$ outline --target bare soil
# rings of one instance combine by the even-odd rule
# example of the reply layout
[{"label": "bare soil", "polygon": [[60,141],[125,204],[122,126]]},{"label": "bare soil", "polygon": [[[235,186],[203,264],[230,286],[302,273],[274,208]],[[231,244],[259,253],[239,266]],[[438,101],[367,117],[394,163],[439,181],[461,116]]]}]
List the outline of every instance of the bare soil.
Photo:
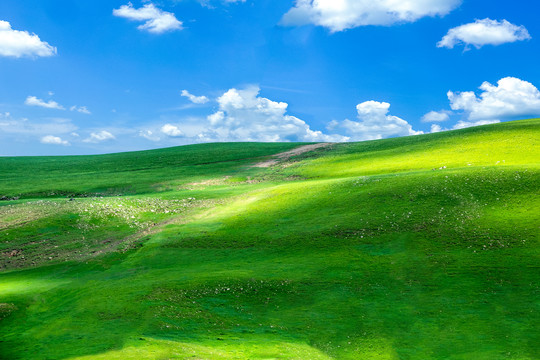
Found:
[{"label": "bare soil", "polygon": [[270,167],[279,163],[279,162],[287,160],[292,157],[311,151],[321,148],[327,147],[332,145],[335,143],[316,143],[318,144],[307,145],[301,146],[286,152],[280,153],[273,156],[275,158],[258,163],[252,166],[254,167],[265,168]]}]

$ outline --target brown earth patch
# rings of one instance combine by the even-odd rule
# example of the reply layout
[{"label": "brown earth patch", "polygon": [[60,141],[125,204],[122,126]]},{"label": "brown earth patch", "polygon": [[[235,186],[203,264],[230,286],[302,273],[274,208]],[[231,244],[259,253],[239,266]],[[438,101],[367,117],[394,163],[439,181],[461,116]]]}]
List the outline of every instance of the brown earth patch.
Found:
[{"label": "brown earth patch", "polygon": [[265,168],[273,166],[279,163],[279,162],[287,160],[292,157],[311,151],[322,148],[328,147],[335,144],[333,143],[318,143],[316,144],[306,145],[298,147],[289,151],[281,153],[274,155],[275,158],[258,163],[252,166],[254,167]]}]

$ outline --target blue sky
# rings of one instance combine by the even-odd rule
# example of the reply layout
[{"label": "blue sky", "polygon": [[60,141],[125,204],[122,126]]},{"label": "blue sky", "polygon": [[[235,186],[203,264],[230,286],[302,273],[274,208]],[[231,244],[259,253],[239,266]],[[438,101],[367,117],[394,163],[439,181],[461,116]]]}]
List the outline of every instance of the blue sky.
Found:
[{"label": "blue sky", "polygon": [[90,154],[148,149],[193,143],[220,141],[352,141],[419,134],[488,123],[540,116],[539,16],[540,3],[530,0],[417,0],[403,1],[333,0],[189,0],[123,1],[1,0],[0,13],[0,155]]}]

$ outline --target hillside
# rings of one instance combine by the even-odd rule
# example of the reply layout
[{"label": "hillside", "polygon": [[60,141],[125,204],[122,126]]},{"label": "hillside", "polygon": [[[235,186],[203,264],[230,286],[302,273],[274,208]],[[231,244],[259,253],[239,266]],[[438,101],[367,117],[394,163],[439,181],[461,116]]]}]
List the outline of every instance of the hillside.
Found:
[{"label": "hillside", "polygon": [[490,359],[538,359],[540,338],[540,230],[540,118],[418,136],[333,145],[278,161],[278,165],[262,168],[253,165],[304,144],[235,143],[194,145],[158,150],[97,156],[0,158],[0,242],[0,359]]}]

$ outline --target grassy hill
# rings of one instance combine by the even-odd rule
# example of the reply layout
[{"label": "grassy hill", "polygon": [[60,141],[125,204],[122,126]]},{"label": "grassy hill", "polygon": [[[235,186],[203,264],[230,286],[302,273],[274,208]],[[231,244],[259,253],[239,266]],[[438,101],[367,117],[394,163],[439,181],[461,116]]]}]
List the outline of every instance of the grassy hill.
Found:
[{"label": "grassy hill", "polygon": [[540,118],[412,137],[335,145],[299,155],[268,168],[257,168],[252,165],[302,144],[208,144],[112,155],[70,157],[0,158],[0,196],[10,200],[0,201],[0,359],[528,359],[538,359],[540,338],[540,198]]}]

